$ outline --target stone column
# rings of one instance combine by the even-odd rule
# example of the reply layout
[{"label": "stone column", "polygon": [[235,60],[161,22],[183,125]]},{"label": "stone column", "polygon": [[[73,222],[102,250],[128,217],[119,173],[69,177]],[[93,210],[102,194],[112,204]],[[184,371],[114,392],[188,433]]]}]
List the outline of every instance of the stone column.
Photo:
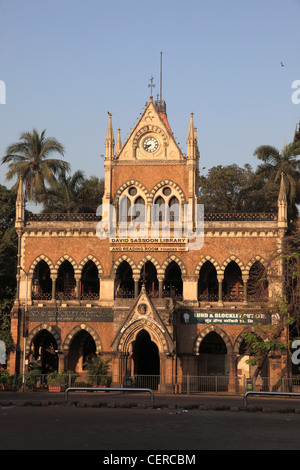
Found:
[{"label": "stone column", "polygon": [[134,297],[137,298],[138,296],[138,289],[139,279],[139,275],[137,276],[138,275],[133,275],[134,285]]},{"label": "stone column", "polygon": [[80,287],[81,275],[79,274],[75,274],[76,286],[75,294],[75,298],[76,300],[80,300]]},{"label": "stone column", "polygon": [[243,293],[244,297],[243,301],[246,305],[248,302],[248,283],[249,277],[248,273],[242,275],[243,283]]},{"label": "stone column", "polygon": [[56,298],[56,289],[57,273],[56,275],[52,275],[51,277],[52,281],[52,302],[55,302]]},{"label": "stone column", "polygon": [[218,283],[218,303],[219,305],[223,305],[222,292],[223,275],[223,273],[217,275]]},{"label": "stone column", "polygon": [[196,275],[182,275],[183,289],[183,300],[185,300],[197,302],[198,300],[198,276]]},{"label": "stone column", "polygon": [[162,276],[157,276],[159,285],[159,298],[162,298],[163,296],[163,287],[164,277]]}]

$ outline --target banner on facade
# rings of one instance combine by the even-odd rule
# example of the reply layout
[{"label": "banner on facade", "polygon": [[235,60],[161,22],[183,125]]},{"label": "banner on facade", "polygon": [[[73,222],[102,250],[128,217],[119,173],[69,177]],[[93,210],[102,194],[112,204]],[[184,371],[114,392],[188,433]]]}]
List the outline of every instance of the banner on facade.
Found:
[{"label": "banner on facade", "polygon": [[260,313],[256,312],[246,313],[242,311],[228,312],[218,312],[196,311],[184,310],[181,314],[181,323],[188,324],[248,324],[261,323],[266,324],[270,322],[270,315],[266,313]]},{"label": "banner on facade", "polygon": [[102,309],[104,310],[96,309],[78,309],[66,308],[52,309],[41,308],[30,310],[29,315],[30,321],[34,322],[39,321],[39,322],[44,321],[76,322],[77,321],[102,322],[113,322],[114,318],[113,311],[112,309]]}]

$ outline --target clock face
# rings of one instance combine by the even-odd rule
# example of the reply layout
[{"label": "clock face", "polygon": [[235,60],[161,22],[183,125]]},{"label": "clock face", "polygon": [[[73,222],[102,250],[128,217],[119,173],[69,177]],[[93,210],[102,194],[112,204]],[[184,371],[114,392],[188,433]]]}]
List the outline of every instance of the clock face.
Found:
[{"label": "clock face", "polygon": [[145,150],[150,153],[151,153],[155,152],[158,148],[159,145],[157,140],[153,137],[149,137],[144,140],[143,145],[144,150]]}]

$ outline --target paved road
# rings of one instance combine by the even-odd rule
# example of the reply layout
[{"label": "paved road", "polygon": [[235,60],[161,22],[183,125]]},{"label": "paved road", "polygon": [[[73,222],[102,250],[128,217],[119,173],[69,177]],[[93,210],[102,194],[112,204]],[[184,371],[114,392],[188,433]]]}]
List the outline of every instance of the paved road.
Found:
[{"label": "paved road", "polygon": [[155,450],[168,451],[208,450],[237,449],[248,450],[262,449],[279,450],[300,450],[299,428],[300,424],[300,414],[290,413],[235,412],[231,411],[172,410],[167,408],[156,409],[152,408],[142,409],[102,408],[50,405],[45,407],[25,406],[3,406],[0,410],[0,450],[7,450],[102,450],[102,456],[114,450],[142,450],[146,451]]},{"label": "paved road", "polygon": [[[244,406],[243,395],[235,395],[221,394],[217,395],[204,393],[187,395],[181,394],[164,394],[154,393],[154,404],[157,406],[161,405],[164,406],[173,405],[181,407],[190,405],[197,406],[201,405],[224,406]],[[68,397],[68,403],[77,402],[89,403],[98,402],[102,404],[113,402],[117,404],[128,403],[136,404],[141,403],[149,404],[151,401],[150,393],[138,393],[130,392],[126,393],[112,392],[95,392],[91,393],[87,392],[69,392]],[[65,404],[65,393],[50,393],[46,391],[38,392],[6,392],[0,391],[0,403],[8,404],[10,402],[14,404],[18,402],[45,402],[59,404]],[[250,396],[247,401],[247,405],[252,406],[270,407],[284,408],[288,407],[300,409],[300,395],[298,398]]]}]

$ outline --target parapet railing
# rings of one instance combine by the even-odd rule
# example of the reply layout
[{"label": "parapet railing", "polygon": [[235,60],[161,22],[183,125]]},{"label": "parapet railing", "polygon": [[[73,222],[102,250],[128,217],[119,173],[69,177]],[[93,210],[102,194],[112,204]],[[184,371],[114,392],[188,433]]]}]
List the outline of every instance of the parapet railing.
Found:
[{"label": "parapet railing", "polygon": [[277,396],[296,396],[300,397],[300,393],[294,392],[282,392],[256,391],[249,391],[244,394],[244,404],[246,407],[247,403],[247,398],[249,395],[253,395],[270,396],[270,395]]},{"label": "parapet railing", "polygon": [[150,397],[152,405],[154,402],[154,394],[153,390],[145,388],[128,388],[124,387],[120,388],[104,387],[70,387],[65,390],[65,403],[67,403],[68,399],[68,393],[72,391],[117,391],[124,392],[128,391],[133,392],[146,392],[150,393],[151,397]]}]

